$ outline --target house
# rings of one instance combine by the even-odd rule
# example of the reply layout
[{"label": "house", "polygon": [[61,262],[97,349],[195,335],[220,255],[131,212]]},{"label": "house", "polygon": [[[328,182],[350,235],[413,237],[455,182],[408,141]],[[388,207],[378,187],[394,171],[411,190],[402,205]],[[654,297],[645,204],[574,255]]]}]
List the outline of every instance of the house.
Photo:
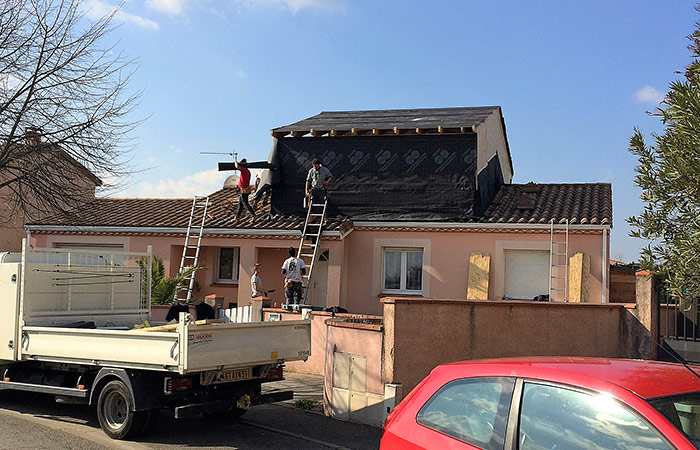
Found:
[{"label": "house", "polygon": [[[612,196],[610,184],[512,184],[513,168],[501,107],[327,112],[271,131],[276,143],[270,156],[280,181],[272,186],[272,201],[253,222],[248,215],[234,223],[230,201],[237,202],[238,189],[225,188],[211,194],[200,259],[208,269],[197,272],[198,297],[213,293],[225,297],[225,303],[249,304],[249,281],[255,261],[262,264],[263,286],[277,289],[272,300],[283,303],[281,265],[290,246],[297,247],[305,216],[302,204],[304,181],[312,157],[319,156],[335,177],[329,191],[331,214],[323,234],[309,303],[320,306],[340,305],[355,313],[382,314],[381,297],[398,295],[437,299],[545,299],[603,303],[609,299],[609,234],[612,223]],[[150,245],[156,255],[164,259],[171,275],[178,270],[192,199],[136,199],[96,198],[88,207],[67,218],[41,219],[26,225],[35,245],[52,247],[83,246],[141,251]]]},{"label": "house", "polygon": [[[42,141],[40,130],[30,128],[26,133],[25,143],[12,146],[9,150],[13,162],[21,166],[19,170],[6,166],[4,171],[0,172],[0,251],[20,251],[22,238],[26,236],[24,225],[51,216],[62,214],[78,205],[94,201],[96,187],[101,186],[103,181],[83,165],[58,146]],[[22,175],[20,180],[4,185],[5,181],[18,177]],[[37,192],[41,192],[41,198],[37,198]],[[21,207],[18,203],[24,203],[25,207]]]}]

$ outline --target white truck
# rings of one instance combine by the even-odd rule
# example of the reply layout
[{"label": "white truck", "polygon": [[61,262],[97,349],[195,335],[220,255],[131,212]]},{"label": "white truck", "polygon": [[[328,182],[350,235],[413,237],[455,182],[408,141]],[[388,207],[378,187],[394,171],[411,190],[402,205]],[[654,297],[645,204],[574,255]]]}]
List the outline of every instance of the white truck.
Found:
[{"label": "white truck", "polygon": [[232,323],[202,323],[181,312],[177,325],[166,331],[161,328],[133,328],[150,319],[151,253],[117,252],[102,253],[82,250],[50,249],[30,249],[24,244],[22,254],[0,255],[0,388],[53,394],[57,401],[96,405],[99,423],[106,434],[115,439],[128,438],[151,430],[162,408],[172,408],[177,419],[201,413],[214,418],[238,417],[253,405],[292,398],[291,391],[261,394],[261,383],[282,379],[283,362],[307,359],[310,354],[310,320],[295,321]]}]

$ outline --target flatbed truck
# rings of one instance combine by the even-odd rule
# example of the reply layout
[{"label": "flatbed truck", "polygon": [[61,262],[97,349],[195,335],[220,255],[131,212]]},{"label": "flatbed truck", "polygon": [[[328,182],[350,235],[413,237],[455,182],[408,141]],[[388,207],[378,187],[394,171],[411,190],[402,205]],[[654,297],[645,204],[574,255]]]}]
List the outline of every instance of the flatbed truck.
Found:
[{"label": "flatbed truck", "polygon": [[38,392],[53,395],[57,401],[96,405],[98,420],[103,431],[113,439],[129,438],[150,431],[163,408],[170,408],[177,419],[199,414],[214,418],[238,417],[254,405],[291,398],[291,391],[265,394],[261,392],[262,383],[283,379],[284,361],[305,360],[310,356],[310,320],[272,322],[222,323],[194,320],[190,314],[180,313],[178,323],[169,327],[134,327],[150,320],[151,252],[98,252],[87,250],[29,248],[25,242],[21,256],[0,256],[0,389]]}]

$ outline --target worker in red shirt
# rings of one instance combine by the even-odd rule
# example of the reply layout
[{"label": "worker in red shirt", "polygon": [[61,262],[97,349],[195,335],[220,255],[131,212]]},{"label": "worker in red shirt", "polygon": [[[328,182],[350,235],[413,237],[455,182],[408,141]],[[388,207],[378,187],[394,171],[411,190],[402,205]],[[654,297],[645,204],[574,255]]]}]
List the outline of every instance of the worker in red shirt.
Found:
[{"label": "worker in red shirt", "polygon": [[235,168],[240,171],[238,186],[240,190],[239,197],[239,202],[237,212],[235,218],[236,221],[240,219],[240,216],[244,206],[246,207],[255,220],[255,213],[248,201],[249,195],[252,191],[250,184],[251,173],[247,167],[247,161],[244,157],[240,162],[234,160]]}]

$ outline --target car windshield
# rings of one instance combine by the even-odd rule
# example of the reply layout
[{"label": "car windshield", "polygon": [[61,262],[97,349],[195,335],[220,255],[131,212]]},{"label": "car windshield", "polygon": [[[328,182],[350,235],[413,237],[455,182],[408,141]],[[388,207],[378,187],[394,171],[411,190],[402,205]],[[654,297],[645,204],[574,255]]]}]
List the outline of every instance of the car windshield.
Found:
[{"label": "car windshield", "polygon": [[673,424],[680,430],[687,435],[696,448],[700,448],[700,392],[692,392],[677,395],[654,399],[648,401],[654,408],[662,414]]}]

